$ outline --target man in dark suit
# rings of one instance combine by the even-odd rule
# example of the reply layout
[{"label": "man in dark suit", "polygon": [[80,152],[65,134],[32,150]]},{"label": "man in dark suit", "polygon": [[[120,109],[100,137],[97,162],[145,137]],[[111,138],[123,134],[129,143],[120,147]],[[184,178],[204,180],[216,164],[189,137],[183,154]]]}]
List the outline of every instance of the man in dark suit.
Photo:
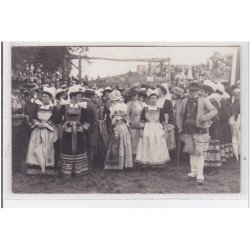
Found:
[{"label": "man in dark suit", "polygon": [[94,98],[95,92],[93,89],[86,89],[83,93],[83,103],[87,103],[87,107],[85,110],[86,116],[88,116],[90,123],[86,133],[87,139],[87,148],[89,164],[89,169],[93,171],[93,164],[94,160],[95,150],[97,146],[98,138],[98,130],[99,122],[97,109],[93,102],[92,103],[92,98]]}]

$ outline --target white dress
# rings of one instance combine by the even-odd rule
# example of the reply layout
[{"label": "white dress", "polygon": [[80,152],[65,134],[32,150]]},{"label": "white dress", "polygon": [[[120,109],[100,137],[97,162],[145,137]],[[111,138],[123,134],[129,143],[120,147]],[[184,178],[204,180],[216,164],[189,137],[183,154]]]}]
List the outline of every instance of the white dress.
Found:
[{"label": "white dress", "polygon": [[143,134],[143,138],[139,138],[138,148],[136,157],[136,161],[143,166],[164,166],[170,159],[166,141],[164,136],[164,132],[163,127],[159,120],[164,121],[164,115],[161,114],[161,109],[153,106],[149,106],[144,108],[142,112],[141,119],[141,127],[144,127]]},{"label": "white dress", "polygon": [[111,105],[110,110],[110,116],[112,124],[112,130],[109,143],[107,150],[105,165],[105,169],[110,170],[122,170],[125,168],[129,168],[133,167],[132,152],[131,139],[126,119],[127,105],[123,103],[116,102]]},{"label": "white dress", "polygon": [[[37,113],[37,117],[33,120],[32,131],[30,140],[26,159],[26,163],[30,165],[36,165],[41,167],[42,173],[45,173],[45,167],[54,166],[54,148],[53,144],[58,138],[58,134],[55,126],[51,120],[52,116],[53,107],[49,106],[43,106],[45,105],[39,107]],[[43,124],[44,126],[43,128],[39,128],[37,124]]]}]

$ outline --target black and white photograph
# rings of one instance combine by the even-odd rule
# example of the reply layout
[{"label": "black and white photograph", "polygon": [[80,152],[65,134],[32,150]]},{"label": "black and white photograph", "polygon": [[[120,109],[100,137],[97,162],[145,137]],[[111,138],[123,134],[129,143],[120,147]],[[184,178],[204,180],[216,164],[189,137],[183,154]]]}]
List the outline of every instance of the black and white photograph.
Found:
[{"label": "black and white photograph", "polygon": [[249,71],[249,8],[246,1],[201,1],[195,0],[183,1],[138,1],[92,0],[54,1],[10,0],[1,2],[0,29],[0,73],[1,77],[0,98],[1,107],[0,126],[1,155],[0,184],[0,232],[2,249],[35,250],[53,249],[144,250],[174,250],[249,249],[249,238],[250,208],[249,133]]},{"label": "black and white photograph", "polygon": [[10,181],[12,194],[178,194],[241,194],[241,88],[241,45],[218,45],[206,43],[201,46],[190,45],[180,46],[151,45],[89,44],[83,46],[75,44],[17,43],[10,43],[10,51],[11,109],[11,168]]}]

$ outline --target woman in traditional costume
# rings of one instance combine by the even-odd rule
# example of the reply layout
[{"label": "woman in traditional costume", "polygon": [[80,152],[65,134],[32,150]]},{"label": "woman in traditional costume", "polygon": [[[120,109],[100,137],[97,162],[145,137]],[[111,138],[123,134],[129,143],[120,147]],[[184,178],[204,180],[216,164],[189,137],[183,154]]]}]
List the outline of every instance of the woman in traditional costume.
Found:
[{"label": "woman in traditional costume", "polygon": [[131,139],[129,132],[129,129],[126,117],[127,117],[127,106],[125,103],[121,103],[120,101],[122,97],[118,89],[111,92],[109,97],[112,102],[110,109],[110,115],[112,127],[109,144],[108,146],[105,165],[105,169],[116,169],[121,170],[125,168],[129,168],[133,167]]},{"label": "woman in traditional costume", "polygon": [[30,166],[27,169],[27,174],[54,174],[54,144],[58,138],[58,132],[56,128],[57,114],[57,110],[52,101],[54,94],[53,89],[45,87],[42,93],[42,104],[35,107],[32,114],[31,119],[31,126],[32,130],[26,159],[26,163]]},{"label": "woman in traditional costume", "polygon": [[61,106],[67,104],[69,101],[65,99],[67,96],[67,94],[65,90],[61,88],[58,88],[56,91],[55,95],[55,99],[54,104],[59,112],[59,109],[60,111]]},{"label": "woman in traditional costume", "polygon": [[[219,117],[217,114],[211,121],[211,125],[209,128],[209,133],[210,139],[208,149],[205,153],[204,156],[204,167],[205,171],[211,175],[212,174],[216,174],[219,170],[222,164],[221,158],[220,143],[220,124]],[[213,82],[209,80],[205,80],[202,86],[200,91],[202,96],[205,98],[207,98],[214,107],[219,113],[220,107],[220,94],[216,93],[215,92],[217,88],[216,84]]]},{"label": "woman in traditional costume", "polygon": [[102,101],[102,95],[100,91],[96,90],[95,92],[95,96],[94,103],[96,105],[98,114],[99,124],[100,135],[104,144],[105,150],[104,148],[104,153],[108,145],[108,135],[106,123],[105,118],[105,109],[104,105]]},{"label": "woman in traditional costume", "polygon": [[168,161],[170,160],[167,145],[165,138],[164,129],[166,122],[164,114],[161,108],[157,106],[158,93],[157,89],[153,90],[149,89],[148,92],[149,102],[148,106],[143,108],[140,119],[140,137],[137,151],[136,160],[140,165],[145,166],[157,167],[161,166],[165,166]]},{"label": "woman in traditional costume", "polygon": [[112,129],[112,127],[110,115],[110,108],[112,104],[111,100],[109,99],[107,99],[104,103],[103,101],[104,107],[104,118],[106,125],[108,136],[108,143],[109,141],[110,136]]},{"label": "woman in traditional costume", "polygon": [[158,94],[159,92],[159,97],[157,101],[157,106],[161,108],[163,113],[165,117],[165,123],[166,125],[164,130],[165,136],[167,143],[168,150],[172,150],[176,148],[175,134],[174,127],[174,119],[173,106],[171,101],[171,97],[168,89],[167,84],[162,84],[157,86]]},{"label": "woman in traditional costume", "polygon": [[134,161],[137,153],[137,149],[139,140],[140,128],[140,116],[144,106],[143,103],[138,100],[138,92],[136,91],[132,91],[131,94],[131,98],[132,100],[127,103],[127,120],[130,126],[130,132],[132,148],[133,159]]},{"label": "woman in traditional costume", "polygon": [[229,120],[233,113],[233,108],[229,101],[230,97],[228,93],[225,92],[225,89],[223,85],[219,82],[217,84],[217,90],[216,90],[220,95],[220,107],[218,115],[219,116],[220,126],[220,140],[221,156],[221,160],[222,162],[226,162],[228,160],[233,158],[232,134],[231,127],[229,123]]},{"label": "woman in traditional costume", "polygon": [[141,88],[139,92],[138,93],[138,99],[140,103],[144,106],[146,106],[148,102],[147,89],[145,88]]},{"label": "woman in traditional costume", "polygon": [[88,163],[86,142],[86,138],[85,134],[89,128],[90,124],[88,120],[87,106],[87,102],[81,102],[82,92],[79,85],[74,85],[69,88],[70,103],[62,106],[59,112],[58,119],[60,126],[60,145],[61,143],[60,152],[60,157],[61,171],[63,176],[67,177],[76,176],[80,176],[88,171]]},{"label": "woman in traditional costume", "polygon": [[[92,165],[96,168],[104,168],[104,164],[106,153],[107,146],[108,142],[108,137],[106,123],[104,119],[105,115],[104,114],[104,106],[101,99],[102,93],[97,90],[88,90],[89,94],[89,98],[90,102],[88,104],[93,103],[95,107],[96,119],[95,118],[96,123],[96,127],[92,134],[93,140],[95,137],[95,143],[93,158],[93,163]],[[91,95],[91,91],[93,91],[93,95]],[[85,93],[85,97],[86,99],[86,95]]]}]

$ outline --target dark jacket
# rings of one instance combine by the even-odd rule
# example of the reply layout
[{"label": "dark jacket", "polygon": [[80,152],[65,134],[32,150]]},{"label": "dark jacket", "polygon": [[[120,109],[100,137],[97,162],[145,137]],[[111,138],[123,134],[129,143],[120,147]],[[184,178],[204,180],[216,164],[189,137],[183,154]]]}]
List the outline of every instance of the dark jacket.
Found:
[{"label": "dark jacket", "polygon": [[164,115],[167,114],[169,115],[168,122],[168,124],[174,124],[174,115],[172,102],[169,100],[165,100],[162,110],[162,111]]},{"label": "dark jacket", "polygon": [[97,146],[98,134],[98,128],[99,124],[98,113],[96,106],[91,101],[87,101],[87,108],[85,109],[83,109],[83,116],[85,116],[86,115],[90,124],[89,128],[86,134],[87,140],[87,146],[91,147],[95,147]]}]

